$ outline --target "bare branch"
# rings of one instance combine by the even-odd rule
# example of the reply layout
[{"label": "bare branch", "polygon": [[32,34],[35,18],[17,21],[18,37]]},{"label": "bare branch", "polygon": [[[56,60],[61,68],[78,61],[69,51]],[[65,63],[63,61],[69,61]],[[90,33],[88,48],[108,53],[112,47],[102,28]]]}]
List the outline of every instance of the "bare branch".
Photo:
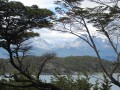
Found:
[{"label": "bare branch", "polygon": [[43,68],[48,60],[49,60],[55,57],[55,53],[49,53],[51,54],[46,54],[41,57],[41,59],[43,59],[44,60],[42,64],[42,65],[39,66],[39,71],[36,77],[37,77],[38,81],[39,79],[39,77],[43,69]]}]

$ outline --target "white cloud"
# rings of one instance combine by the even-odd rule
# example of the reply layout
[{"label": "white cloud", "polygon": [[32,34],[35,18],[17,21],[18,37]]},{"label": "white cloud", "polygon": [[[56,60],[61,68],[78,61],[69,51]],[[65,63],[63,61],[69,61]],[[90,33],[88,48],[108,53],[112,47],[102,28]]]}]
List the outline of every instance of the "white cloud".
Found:
[{"label": "white cloud", "polygon": [[65,42],[70,41],[68,42],[75,40],[77,37],[71,34],[67,33],[63,33],[56,31],[48,30],[44,28],[45,29],[33,30],[36,32],[40,33],[40,37],[51,43],[59,44]]},{"label": "white cloud", "polygon": [[35,5],[35,4],[39,6],[41,8],[51,8],[55,7],[54,0],[9,0],[12,1],[19,1],[23,3],[24,5],[28,6]]},{"label": "white cloud", "polygon": [[[60,43],[65,42],[69,40],[70,41],[74,40],[76,37],[74,35],[66,33],[64,34],[56,31],[52,31],[45,29],[42,29],[38,30],[34,30],[40,33],[41,35],[39,36],[49,42],[54,43]],[[54,3],[55,0],[9,0],[12,1],[19,1],[23,3],[24,5],[29,6],[34,5],[35,4],[39,6],[39,8],[48,8],[53,10],[53,12],[56,5]]]},{"label": "white cloud", "polygon": [[[56,31],[52,31],[45,29],[38,29],[40,30],[35,30],[35,31],[40,33],[41,34],[40,37],[51,43],[59,44],[65,42],[69,42],[75,40],[77,37],[71,34],[67,33],[61,33]],[[54,11],[54,9],[56,5],[54,3],[55,0],[9,0],[12,1],[19,1],[23,3],[24,5],[29,6],[34,5],[35,4],[39,6],[39,8],[48,8]],[[86,0],[83,4],[83,6],[87,6],[85,5],[90,6],[92,5]],[[91,33],[94,34],[95,33],[92,26],[90,24],[89,26],[92,31]]]}]

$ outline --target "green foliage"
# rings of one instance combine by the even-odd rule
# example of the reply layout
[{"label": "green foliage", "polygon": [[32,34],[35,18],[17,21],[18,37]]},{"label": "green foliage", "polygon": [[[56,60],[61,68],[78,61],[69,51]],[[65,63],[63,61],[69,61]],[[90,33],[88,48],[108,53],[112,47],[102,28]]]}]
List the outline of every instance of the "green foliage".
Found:
[{"label": "green foliage", "polygon": [[102,85],[100,89],[101,90],[110,90],[112,85],[111,84],[111,83],[107,77],[107,76],[103,74],[104,79],[102,83],[100,84]]},{"label": "green foliage", "polygon": [[[7,80],[3,79],[1,79],[0,82],[0,90],[38,90],[38,89],[31,87],[22,88],[20,87],[16,87],[17,84],[18,86],[18,83],[15,83],[17,82],[12,79]],[[21,83],[23,82],[19,83],[20,86],[21,85],[25,85],[27,83]],[[13,84],[14,86],[8,86],[12,84]],[[1,84],[4,83],[6,84]]]},{"label": "green foliage", "polygon": [[93,86],[93,90],[111,90],[111,88],[112,86],[110,81],[105,74],[103,74],[103,78],[104,78],[102,81],[102,82],[97,81],[99,80],[98,78]]},{"label": "green foliage", "polygon": [[50,10],[37,8],[37,9],[32,7],[28,7],[24,6],[21,2],[17,2],[13,1],[7,2],[2,0],[1,2],[0,0],[0,47],[1,47],[5,49],[8,51],[9,46],[12,45],[16,45],[21,43],[33,37],[38,36],[38,33],[32,32],[32,29],[35,28],[49,27],[53,24],[50,23],[50,19],[49,17],[53,15],[53,12],[51,11]]},{"label": "green foliage", "polygon": [[[31,49],[30,42],[27,42],[27,40],[36,36],[39,36],[39,34],[32,31],[35,28],[51,27],[52,25],[50,22],[50,18],[53,14],[53,12],[47,9],[43,9],[37,8],[39,7],[35,5],[30,7],[24,6],[21,2],[11,1],[6,1],[0,0],[0,48],[2,48],[6,50],[8,54],[9,58],[9,64],[12,69],[11,71],[9,68],[10,72],[9,71],[10,76],[8,76],[9,80],[7,83],[4,83],[1,85],[5,86],[4,90],[9,90],[14,89],[11,87],[21,87],[19,88],[26,87],[42,87],[41,83],[42,84],[47,86],[42,88],[47,88],[49,85],[45,83],[40,82],[39,79],[39,75],[42,73],[38,71],[40,70],[40,66],[41,65],[37,66],[38,68],[37,68],[38,72],[36,76],[38,77],[36,78],[34,78],[32,72],[31,70],[30,72],[31,64],[33,64],[25,61],[24,60],[25,56],[27,55],[29,50]],[[6,74],[6,67],[8,68],[8,66],[4,65],[1,64],[3,71],[2,69],[2,74]],[[47,60],[53,57],[47,57],[45,55],[44,58],[46,57],[46,60]],[[7,85],[3,85],[6,84],[12,88],[8,88]],[[50,86],[49,88],[56,87],[54,86]],[[13,77],[11,80],[11,76]],[[17,88],[18,90],[20,89],[18,88]],[[15,74],[13,73],[16,72]],[[13,86],[16,85],[18,86]],[[22,90],[21,88],[20,90]]]},{"label": "green foliage", "polygon": [[[59,30],[59,24],[58,27],[53,30],[55,30],[63,32],[68,32],[76,36],[86,42],[95,52],[99,60],[99,63],[101,67],[106,74],[111,80],[113,83],[120,87],[120,83],[119,80],[115,79],[112,75],[114,73],[118,70],[119,62],[119,51],[120,31],[119,33],[120,25],[119,21],[120,19],[120,11],[119,0],[109,0],[105,2],[103,1],[105,0],[88,0],[91,2],[97,4],[97,7],[96,5],[91,7],[92,6],[88,6],[82,7],[81,2],[78,2],[83,0],[81,0],[59,0],[57,4],[60,6],[56,8],[56,11],[62,15],[65,15],[61,18],[57,20],[59,21],[56,22],[60,23],[60,28],[61,28],[62,24],[63,26],[62,30],[60,29]],[[114,67],[111,65],[112,66],[110,69],[108,65],[110,64],[109,62],[105,67],[103,63],[102,64],[102,59],[101,54],[99,51],[105,50],[105,48],[99,48],[95,41],[94,40],[94,36],[97,36],[93,34],[92,34],[90,29],[91,29],[88,24],[90,23],[93,27],[97,28],[97,30],[100,35],[103,34],[107,39],[109,44],[114,51],[116,56],[115,57],[115,62],[117,62],[118,63],[114,65]],[[85,32],[80,34],[79,33],[79,32]],[[89,68],[89,64],[85,66],[88,66]],[[109,70],[107,69],[108,67],[109,69]],[[107,90],[107,88],[104,89]],[[76,64],[78,65],[77,62]],[[96,64],[95,67],[96,69]],[[84,35],[81,35],[82,34]]]},{"label": "green foliage", "polygon": [[89,89],[93,86],[91,85],[93,84],[89,83],[89,79],[88,76],[85,75],[85,77],[83,77],[79,75],[78,75],[76,79],[75,79],[70,75],[65,76],[67,75],[53,75],[55,76],[51,79],[51,83],[52,83],[61,88],[64,90],[91,90]]},{"label": "green foliage", "polygon": [[[63,58],[63,60],[62,61],[65,66],[66,66],[67,70],[72,70],[77,72],[81,72],[85,71],[93,73],[91,72],[102,72],[102,69],[101,71],[100,66],[96,57],[86,56],[70,56],[68,57]],[[104,64],[106,68],[110,70],[111,66],[112,68],[112,63],[108,61],[104,60],[103,59],[103,64]],[[107,62],[107,66],[106,64]]]},{"label": "green foliage", "polygon": [[62,90],[111,90],[111,86],[112,86],[110,81],[104,76],[104,78],[103,82],[99,83],[101,82],[98,82],[98,78],[95,83],[96,84],[89,83],[90,78],[89,78],[88,74],[84,73],[85,74],[80,74],[76,77],[78,78],[74,78],[70,75],[59,75],[61,74],[57,75],[55,73],[53,78],[52,76],[51,83],[52,83],[56,85],[57,86],[62,88]]},{"label": "green foliage", "polygon": [[99,84],[98,80],[96,80],[94,86],[93,85],[93,90],[99,90]]},{"label": "green foliage", "polygon": [[[68,56],[70,57],[65,57],[63,58],[57,57],[48,61],[46,66],[43,69],[42,75],[43,74],[52,74],[54,71],[55,70],[61,73],[62,74],[75,74],[75,72],[82,72],[86,71],[90,73],[102,72],[102,71],[96,57],[84,56]],[[29,63],[27,62],[32,63],[30,67],[29,67],[31,72],[33,73],[31,74],[34,74],[39,71],[37,71],[40,65],[42,64],[43,60],[42,61],[40,56],[36,57],[38,56],[26,56],[26,58],[24,60],[24,65],[26,65]],[[3,59],[3,61],[1,58],[0,63],[6,64],[4,65],[7,66],[6,69],[6,73],[14,73],[15,69],[12,67],[8,61],[8,60]],[[110,71],[113,66],[112,62],[105,60],[102,61],[105,67]],[[119,72],[119,68],[120,68],[119,66],[116,72]],[[1,72],[2,72],[1,68],[0,71]],[[89,63],[90,62],[92,63]]]},{"label": "green foliage", "polygon": [[[62,75],[59,73],[56,74],[55,73],[53,77],[51,77],[51,83],[59,87],[63,90],[111,90],[111,85],[112,87],[111,83],[108,78],[104,75],[103,76],[103,80],[101,81],[99,81],[99,78],[96,80],[94,84],[92,83],[90,83],[90,79],[91,79],[89,75],[87,74],[89,73],[85,73],[77,74],[77,77],[73,77],[73,76],[69,74],[70,75]],[[1,84],[1,83],[5,83],[9,85],[9,84],[20,85],[25,85],[28,83],[22,82],[15,83],[17,82],[12,79],[7,80],[3,79],[1,79],[0,82],[0,90],[39,90],[33,87],[19,88],[21,87],[12,87]],[[20,76],[19,79],[23,80],[24,77],[22,76]]]}]

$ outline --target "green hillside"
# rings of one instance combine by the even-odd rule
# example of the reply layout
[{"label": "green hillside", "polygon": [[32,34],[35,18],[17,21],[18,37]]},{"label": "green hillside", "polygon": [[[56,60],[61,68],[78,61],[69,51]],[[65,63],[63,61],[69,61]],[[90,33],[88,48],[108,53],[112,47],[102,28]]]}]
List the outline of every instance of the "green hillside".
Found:
[{"label": "green hillside", "polygon": [[[71,56],[63,58],[59,57],[53,58],[53,59],[48,61],[43,69],[42,74],[51,74],[55,72],[58,72],[62,74],[68,74],[66,73],[76,74],[78,72],[83,72],[83,71],[92,73],[101,72],[102,72],[102,69],[101,69],[97,59],[96,57],[86,56]],[[26,57],[24,61],[24,65],[26,65],[30,64],[30,66],[29,70],[32,72],[35,71],[33,72],[37,72],[39,66],[42,65],[43,61],[41,58],[42,57],[34,56],[30,56]],[[1,59],[0,62],[1,64],[2,62],[0,72],[4,71],[2,69],[3,64],[6,68],[5,70],[6,72],[7,73],[14,73],[15,71],[15,70],[10,64],[8,61],[8,60]],[[110,71],[111,69],[114,65],[113,66],[112,62],[104,60],[102,61],[105,67]],[[119,71],[118,69],[117,73]]]}]

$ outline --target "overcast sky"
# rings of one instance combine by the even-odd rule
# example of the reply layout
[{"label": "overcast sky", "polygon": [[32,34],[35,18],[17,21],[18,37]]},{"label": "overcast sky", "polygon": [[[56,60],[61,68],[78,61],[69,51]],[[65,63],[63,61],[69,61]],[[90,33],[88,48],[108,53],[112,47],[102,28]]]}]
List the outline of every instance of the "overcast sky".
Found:
[{"label": "overcast sky", "polygon": [[[34,30],[40,33],[40,37],[51,43],[65,42],[69,42],[75,40],[77,37],[71,34],[65,33],[67,34],[63,33],[65,34],[59,32],[47,30],[48,29],[42,29],[38,30]],[[9,0],[12,1],[20,1],[21,2],[26,6],[38,5],[40,9],[41,8],[47,8],[53,11],[56,11],[54,9],[56,6],[54,3],[55,0]],[[97,5],[97,4],[89,2],[89,0],[85,0],[82,4],[82,7],[92,7]],[[91,26],[93,25],[89,25],[90,30],[92,30],[92,34],[96,34],[95,30],[96,29]],[[106,0],[104,1],[108,1],[110,0]]]},{"label": "overcast sky", "polygon": [[[41,29],[39,30],[35,30],[35,31],[40,33],[40,37],[51,43],[55,43],[56,44],[65,42],[69,42],[74,41],[77,37],[71,34],[66,33],[62,33],[54,31],[52,31],[45,29]],[[22,2],[25,6],[38,5],[40,9],[41,8],[47,8],[53,11],[56,11],[54,9],[56,6],[54,3],[55,0],[9,0],[12,1],[18,1]],[[87,7],[90,6],[88,7],[94,6],[96,5],[87,1],[89,0],[86,0],[86,1],[82,3],[83,7]],[[91,26],[89,27],[93,30],[93,27]],[[93,31],[91,32],[94,33]]]},{"label": "overcast sky", "polygon": [[[67,34],[65,34],[58,32],[52,31],[45,29],[41,29],[39,30],[35,30],[40,33],[40,37],[51,43],[55,43],[62,42],[72,41],[76,39],[77,37],[71,34],[65,33]],[[57,6],[54,4],[54,0],[9,0],[12,1],[18,1],[22,2],[25,6],[28,6],[35,5],[35,4],[39,6],[39,8],[47,8],[52,10],[53,11],[55,10],[53,9]]]}]

